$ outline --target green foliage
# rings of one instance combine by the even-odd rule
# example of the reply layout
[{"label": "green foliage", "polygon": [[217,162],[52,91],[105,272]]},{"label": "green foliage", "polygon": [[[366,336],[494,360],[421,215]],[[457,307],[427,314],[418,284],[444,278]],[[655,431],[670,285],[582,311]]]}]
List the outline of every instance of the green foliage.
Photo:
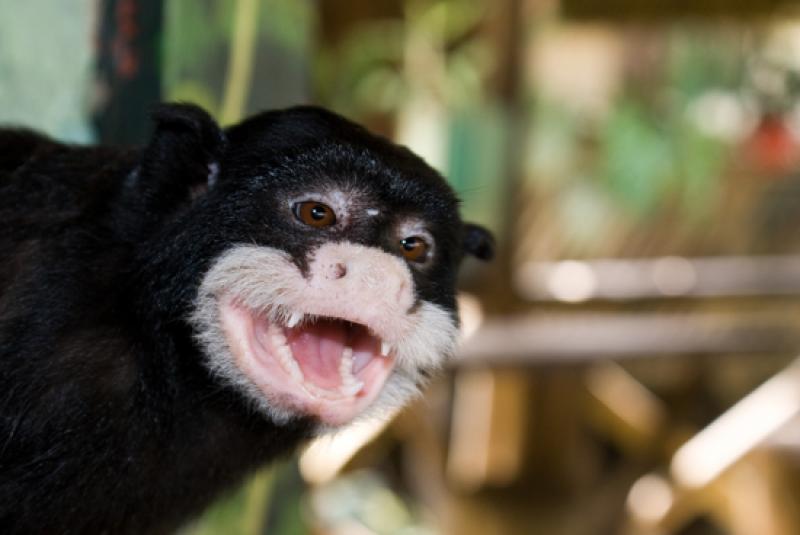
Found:
[{"label": "green foliage", "polygon": [[163,51],[163,92],[167,100],[176,100],[200,104],[210,111],[213,115],[217,115],[221,96],[221,84],[211,86],[208,82],[210,71],[222,69],[219,64],[222,60],[232,21],[233,8],[236,3],[232,0],[216,1],[204,0],[172,0],[165,3],[165,24]]},{"label": "green foliage", "polygon": [[[167,99],[192,102],[202,105],[214,115],[219,116],[228,69],[228,58],[234,30],[234,17],[238,4],[236,0],[171,0],[165,4],[164,77],[164,94]],[[269,44],[279,48],[287,54],[301,58],[310,56],[311,33],[313,29],[314,14],[310,0],[259,0],[258,19],[258,46]],[[249,91],[269,91],[270,87],[251,87]]]},{"label": "green foliage", "polygon": [[676,174],[682,177],[682,190],[680,194],[680,203],[684,208],[684,214],[694,221],[703,222],[712,218],[718,201],[718,194],[721,189],[721,184],[724,179],[723,168],[732,149],[720,141],[704,135],[693,128],[684,128],[679,136],[675,137],[674,163],[676,167]]},{"label": "green foliage", "polygon": [[603,137],[604,143],[600,172],[611,193],[625,209],[644,219],[653,214],[669,199],[677,200],[683,215],[694,219],[703,219],[715,205],[713,196],[722,177],[721,170],[727,152],[722,141],[705,136],[679,114],[659,123],[639,105],[633,102],[625,102],[615,109],[606,126]]},{"label": "green foliage", "polygon": [[533,110],[531,122],[533,127],[525,152],[525,168],[533,171],[531,178],[543,189],[551,189],[573,174],[577,165],[581,160],[581,132],[591,129],[562,104],[540,99],[531,103],[529,107]]},{"label": "green foliage", "polygon": [[362,25],[353,29],[335,50],[317,50],[314,86],[322,103],[350,115],[356,111],[386,111],[396,109],[397,105],[405,99],[408,89],[401,73],[404,42],[404,30],[402,22],[385,20]]},{"label": "green foliage", "polygon": [[641,216],[645,216],[657,207],[662,196],[673,182],[680,179],[675,173],[670,135],[669,131],[658,125],[647,116],[641,108],[634,103],[624,103],[613,112],[606,125],[602,135],[603,141],[603,152],[599,172],[610,191],[626,209],[632,211]]},{"label": "green foliage", "polygon": [[745,39],[741,31],[718,29],[711,31],[701,27],[683,27],[679,30],[673,30],[668,37],[668,61],[666,67],[667,77],[665,91],[669,91],[676,105],[685,105],[711,89],[726,89],[737,91],[746,86],[745,73]]},{"label": "green foliage", "polygon": [[471,32],[479,25],[485,8],[483,4],[464,0],[419,0],[405,3],[405,18],[369,21],[353,27],[335,49],[317,49],[314,86],[321,102],[345,113],[353,115],[374,112],[397,112],[413,94],[425,91],[435,95],[449,106],[473,105],[483,97],[483,75],[491,61],[484,42],[471,36]]},{"label": "green foliage", "polygon": [[264,527],[265,512],[268,507],[269,492],[273,483],[273,473],[269,468],[259,472],[232,494],[222,499],[209,509],[196,521],[181,531],[180,535],[217,535],[223,533],[227,535],[259,535]]},{"label": "green foliage", "polygon": [[178,82],[170,87],[167,100],[182,102],[190,102],[198,105],[209,111],[213,115],[218,115],[218,106],[217,97],[207,85],[195,80],[186,80]]},{"label": "green foliage", "polygon": [[261,5],[259,11],[259,24],[260,32],[278,44],[292,51],[303,53],[310,53],[309,46],[311,34],[314,28],[315,13],[313,4],[311,0],[261,0]]}]

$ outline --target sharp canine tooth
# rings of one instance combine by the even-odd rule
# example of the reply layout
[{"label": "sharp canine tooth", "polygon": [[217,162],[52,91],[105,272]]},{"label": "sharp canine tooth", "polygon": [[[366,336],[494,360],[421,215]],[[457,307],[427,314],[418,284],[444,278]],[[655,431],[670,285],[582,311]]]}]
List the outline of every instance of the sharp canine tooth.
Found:
[{"label": "sharp canine tooth", "polygon": [[293,312],[289,319],[287,323],[287,327],[292,328],[299,324],[300,322],[303,318],[303,314],[304,313],[295,311],[296,312]]},{"label": "sharp canine tooth", "polygon": [[382,341],[381,344],[381,355],[385,357],[386,356],[388,356],[392,349],[392,345],[384,341]]},{"label": "sharp canine tooth", "polygon": [[353,349],[346,345],[343,350],[339,370],[341,381],[338,391],[343,395],[352,396],[359,392],[363,388],[364,383],[356,378],[353,374],[354,356]]}]

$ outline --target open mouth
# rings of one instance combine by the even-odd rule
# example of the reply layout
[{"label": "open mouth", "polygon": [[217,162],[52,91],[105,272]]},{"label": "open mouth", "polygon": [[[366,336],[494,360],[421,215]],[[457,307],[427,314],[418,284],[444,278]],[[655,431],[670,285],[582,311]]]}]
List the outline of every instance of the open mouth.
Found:
[{"label": "open mouth", "polygon": [[259,389],[270,403],[303,414],[313,416],[330,425],[339,425],[350,421],[367,407],[378,395],[394,365],[393,348],[367,326],[344,318],[317,316],[295,312],[284,322],[276,322],[232,302],[223,302],[221,306],[222,322],[238,366]]}]

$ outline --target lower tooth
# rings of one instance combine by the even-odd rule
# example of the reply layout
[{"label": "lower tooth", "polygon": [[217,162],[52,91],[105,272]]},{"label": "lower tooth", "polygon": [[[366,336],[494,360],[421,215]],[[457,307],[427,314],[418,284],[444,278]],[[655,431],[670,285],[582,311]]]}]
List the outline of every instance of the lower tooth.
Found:
[{"label": "lower tooth", "polygon": [[339,371],[342,378],[352,375],[353,356],[353,352],[352,348],[346,346],[343,351],[341,357]]},{"label": "lower tooth", "polygon": [[341,384],[339,388],[339,392],[344,395],[351,396],[359,392],[363,388],[364,383],[358,380],[353,374],[354,357],[352,348],[346,346],[343,351],[340,364],[339,371],[341,380]]}]

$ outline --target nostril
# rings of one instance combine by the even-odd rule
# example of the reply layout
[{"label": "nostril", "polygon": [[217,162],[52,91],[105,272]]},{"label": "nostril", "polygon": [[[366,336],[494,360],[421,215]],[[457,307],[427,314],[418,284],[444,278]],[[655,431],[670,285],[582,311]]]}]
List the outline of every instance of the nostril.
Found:
[{"label": "nostril", "polygon": [[331,274],[333,279],[339,279],[345,277],[347,273],[347,268],[346,264],[340,262],[331,265]]}]

